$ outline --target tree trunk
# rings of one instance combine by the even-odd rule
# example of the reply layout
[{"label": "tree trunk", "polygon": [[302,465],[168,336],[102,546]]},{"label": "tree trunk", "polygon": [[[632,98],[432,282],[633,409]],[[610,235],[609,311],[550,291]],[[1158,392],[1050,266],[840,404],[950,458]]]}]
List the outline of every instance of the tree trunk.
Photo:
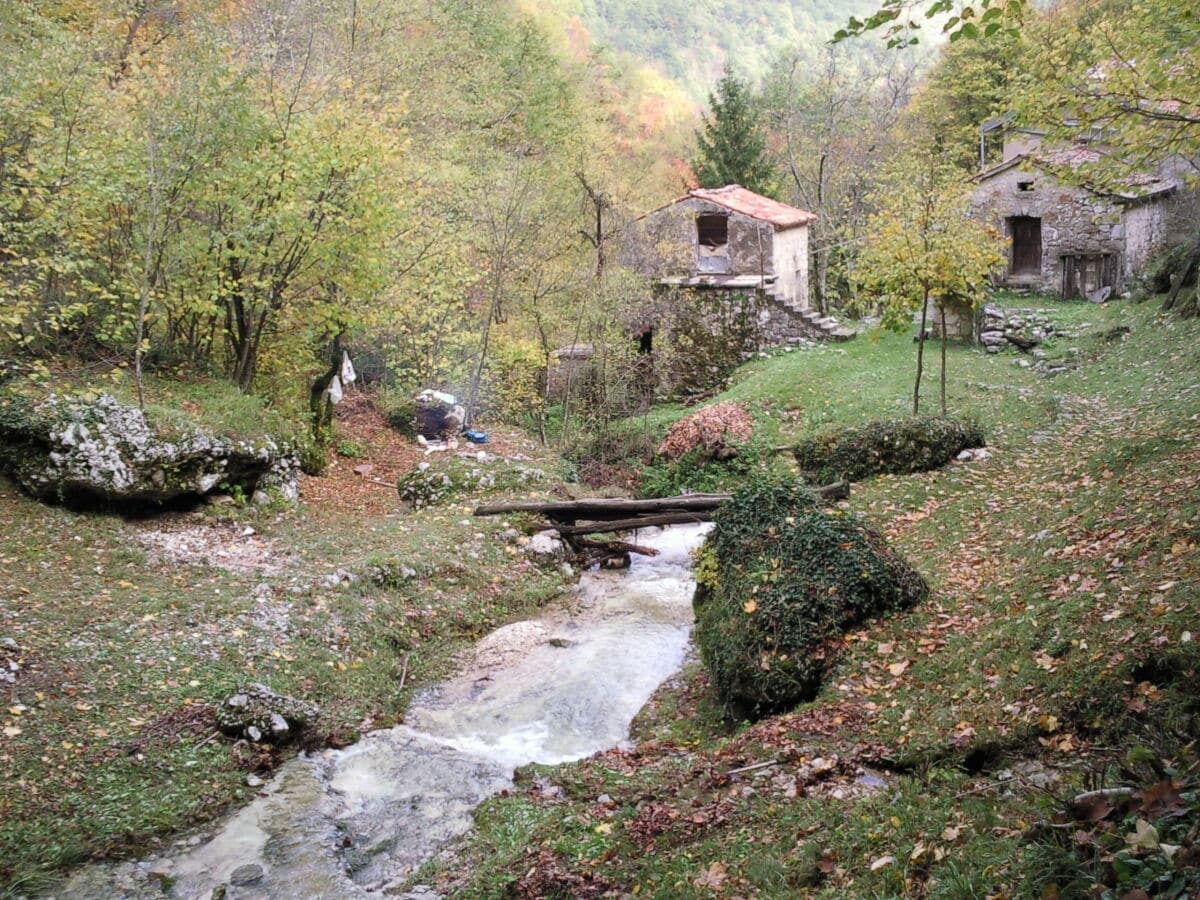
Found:
[{"label": "tree trunk", "polygon": [[[1200,265],[1200,239],[1198,239],[1186,257],[1180,270],[1176,272],[1172,279],[1171,288],[1163,304],[1162,311],[1169,311],[1174,308],[1184,284],[1193,270]],[[1197,290],[1200,291],[1200,278],[1198,278]]]},{"label": "tree trunk", "polygon": [[923,354],[928,317],[929,297],[929,290],[926,286],[924,293],[920,326],[918,337],[918,351],[913,401],[913,416],[919,415],[920,388],[923,370]]},{"label": "tree trunk", "polygon": [[334,338],[331,351],[331,363],[329,369],[315,379],[310,386],[310,409],[312,438],[323,447],[332,435],[333,405],[328,396],[327,391],[340,370],[343,332],[339,332]]},{"label": "tree trunk", "polygon": [[945,298],[940,298],[938,305],[941,322],[940,373],[940,410],[943,417],[947,416],[946,386],[947,374],[946,370],[947,354],[947,326]]}]

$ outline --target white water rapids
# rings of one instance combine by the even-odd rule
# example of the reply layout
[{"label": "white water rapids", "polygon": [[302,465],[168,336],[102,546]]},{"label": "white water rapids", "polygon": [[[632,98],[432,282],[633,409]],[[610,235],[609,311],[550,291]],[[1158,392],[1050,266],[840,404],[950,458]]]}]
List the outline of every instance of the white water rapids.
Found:
[{"label": "white water rapids", "polygon": [[370,733],[345,750],[303,755],[285,764],[255,800],[211,831],[180,841],[160,857],[138,862],[91,866],[79,872],[55,894],[65,898],[164,897],[209,900],[215,890],[231,900],[359,897],[402,883],[445,842],[471,828],[471,813],[482,800],[512,785],[513,768],[532,762],[553,764],[581,758],[624,742],[632,718],[684,659],[691,619],[692,580],[690,551],[700,543],[706,526],[675,526],[639,540],[662,551],[658,557],[637,557],[627,572],[585,572],[572,607],[500,628],[481,641],[463,672],[416,699],[403,725]]}]

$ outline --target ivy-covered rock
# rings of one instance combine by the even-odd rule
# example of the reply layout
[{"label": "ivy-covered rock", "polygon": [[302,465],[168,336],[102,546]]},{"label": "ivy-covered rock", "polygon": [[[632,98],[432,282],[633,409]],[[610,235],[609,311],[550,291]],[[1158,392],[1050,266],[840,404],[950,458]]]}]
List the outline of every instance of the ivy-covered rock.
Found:
[{"label": "ivy-covered rock", "polygon": [[551,485],[552,479],[545,470],[527,466],[486,453],[444,457],[433,463],[425,464],[401,476],[397,484],[400,498],[418,508],[443,504],[457,497],[478,495],[509,490],[530,490]]},{"label": "ivy-covered rock", "polygon": [[837,655],[842,634],[864,621],[885,612],[910,607],[928,594],[926,581],[889,547],[883,536],[845,511],[821,509],[811,493],[794,483],[762,480],[734,494],[715,516],[715,526],[701,551],[697,572],[695,640],[718,693],[731,712],[738,716],[757,716],[784,710],[813,697]]},{"label": "ivy-covered rock", "polygon": [[155,430],[141,411],[106,394],[95,397],[51,394],[38,399],[15,393],[0,397],[0,467],[31,495],[44,500],[91,503],[162,504],[187,496],[202,496],[220,489],[238,489],[248,496],[257,491],[275,491],[293,501],[298,495],[298,461],[291,448],[266,437],[257,442],[221,439],[197,427],[173,427],[168,434]]},{"label": "ivy-covered rock", "polygon": [[985,446],[985,437],[981,428],[973,422],[941,417],[919,416],[869,422],[863,426],[833,428],[799,444],[792,450],[797,463],[806,478],[815,483],[824,484],[839,480],[856,481],[879,474],[904,474],[929,470],[946,465],[965,449]]}]

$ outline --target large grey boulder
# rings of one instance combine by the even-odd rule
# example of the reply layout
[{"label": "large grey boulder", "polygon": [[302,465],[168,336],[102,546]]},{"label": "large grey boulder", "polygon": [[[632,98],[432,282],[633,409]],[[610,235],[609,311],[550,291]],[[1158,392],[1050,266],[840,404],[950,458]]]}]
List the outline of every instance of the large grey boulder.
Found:
[{"label": "large grey boulder", "polygon": [[565,560],[567,556],[567,548],[556,531],[548,530],[533,535],[525,547],[526,556],[537,565],[547,567],[554,567]]},{"label": "large grey boulder", "polygon": [[294,501],[298,495],[299,462],[294,450],[267,437],[255,443],[215,437],[196,427],[181,427],[164,436],[151,427],[140,410],[122,403],[108,394],[89,399],[51,394],[38,401],[13,395],[0,400],[0,466],[26,491],[39,499],[160,504],[185,496],[203,496],[223,487],[240,489],[247,494],[271,489]]}]

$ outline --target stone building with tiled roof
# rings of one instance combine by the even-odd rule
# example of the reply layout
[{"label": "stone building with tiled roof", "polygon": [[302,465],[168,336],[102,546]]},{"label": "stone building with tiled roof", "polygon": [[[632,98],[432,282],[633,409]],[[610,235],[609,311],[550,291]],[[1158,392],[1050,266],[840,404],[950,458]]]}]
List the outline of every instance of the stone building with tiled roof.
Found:
[{"label": "stone building with tiled roof", "polygon": [[735,184],[713,189],[698,188],[637,218],[622,236],[620,258],[623,265],[651,279],[661,292],[670,291],[690,297],[695,304],[733,303],[753,318],[760,343],[766,345],[807,337],[843,339],[853,334],[810,309],[808,226],[818,218],[814,213],[773,200]]},{"label": "stone building with tiled roof", "polygon": [[1061,178],[1060,173],[1078,170],[1102,159],[1103,149],[1085,142],[1052,149],[1041,146],[1042,132],[1011,127],[1002,119],[984,125],[1005,129],[1001,160],[983,169],[975,176],[971,207],[975,216],[990,221],[1010,239],[1009,260],[997,279],[1002,286],[1030,289],[1067,298],[1084,297],[1099,301],[1124,288],[1125,284],[1167,240],[1170,223],[1169,202],[1178,192],[1180,182],[1166,173],[1148,173],[1132,176],[1119,185],[1091,185]]}]

